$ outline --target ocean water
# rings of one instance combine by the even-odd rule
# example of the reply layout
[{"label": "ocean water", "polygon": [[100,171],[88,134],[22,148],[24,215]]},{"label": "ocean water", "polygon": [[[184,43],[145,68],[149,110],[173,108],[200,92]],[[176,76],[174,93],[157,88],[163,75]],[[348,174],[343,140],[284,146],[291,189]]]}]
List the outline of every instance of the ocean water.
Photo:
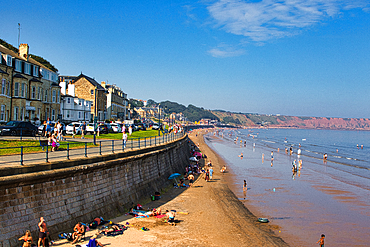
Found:
[{"label": "ocean water", "polygon": [[[206,143],[225,159],[231,172],[233,181],[232,189],[238,197],[256,216],[269,218],[271,223],[280,227],[275,232],[293,246],[314,246],[322,233],[326,235],[326,244],[330,246],[370,246],[370,132],[358,131],[312,130],[286,129],[253,129],[249,130],[239,129],[237,130],[219,130],[206,136]],[[302,167],[296,172],[292,172],[292,162],[302,161]],[[243,192],[242,187],[244,178],[248,183],[248,190]],[[324,163],[323,156],[326,152],[329,159]],[[289,150],[292,147],[293,152],[290,156]],[[273,151],[273,160],[271,160],[271,151]],[[298,156],[298,148],[302,154]]]}]

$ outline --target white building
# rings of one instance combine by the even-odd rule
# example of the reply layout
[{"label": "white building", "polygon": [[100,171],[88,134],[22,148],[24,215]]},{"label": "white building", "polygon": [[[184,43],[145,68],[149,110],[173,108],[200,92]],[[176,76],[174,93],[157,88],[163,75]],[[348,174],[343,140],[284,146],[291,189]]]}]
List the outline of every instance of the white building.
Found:
[{"label": "white building", "polygon": [[[88,101],[84,99],[79,98],[74,96],[74,85],[70,84],[68,80],[63,80],[65,81],[60,82],[61,92],[62,93],[60,109],[62,116],[63,121],[67,122],[88,121],[92,118],[91,113],[92,101]],[[70,94],[66,94],[67,88],[69,93]]]}]

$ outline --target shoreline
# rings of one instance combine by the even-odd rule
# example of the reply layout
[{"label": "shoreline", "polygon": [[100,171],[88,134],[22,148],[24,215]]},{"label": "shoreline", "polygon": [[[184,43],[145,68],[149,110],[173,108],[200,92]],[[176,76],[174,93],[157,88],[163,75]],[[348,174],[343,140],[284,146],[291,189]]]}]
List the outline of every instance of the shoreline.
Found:
[{"label": "shoreline", "polygon": [[[171,226],[164,222],[164,218],[158,219],[154,217],[146,218],[135,218],[124,215],[111,220],[116,223],[123,224],[129,223],[129,227],[123,234],[113,237],[99,236],[98,241],[111,247],[128,246],[289,246],[283,239],[275,234],[273,230],[277,230],[277,226],[258,222],[256,216],[251,213],[230,189],[228,179],[233,173],[220,173],[220,169],[226,162],[205,143],[203,135],[207,133],[207,129],[191,132],[188,136],[196,146],[199,142],[199,149],[208,156],[200,162],[205,164],[211,159],[214,169],[213,181],[206,182],[202,173],[196,180],[193,187],[185,189],[170,188],[159,201],[153,201],[143,204],[144,209],[161,207],[162,213],[166,210],[176,210],[176,226]],[[59,246],[71,246],[71,242],[64,240],[54,242]],[[86,232],[86,240],[90,238],[97,230]],[[149,228],[149,231],[140,231],[141,227]],[[79,245],[87,244],[87,240]]]}]

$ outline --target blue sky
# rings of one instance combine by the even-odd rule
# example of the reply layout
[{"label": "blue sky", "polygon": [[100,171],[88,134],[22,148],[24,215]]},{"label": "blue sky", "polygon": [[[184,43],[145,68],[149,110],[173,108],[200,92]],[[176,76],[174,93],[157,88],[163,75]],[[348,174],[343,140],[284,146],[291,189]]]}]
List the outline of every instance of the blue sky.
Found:
[{"label": "blue sky", "polygon": [[256,1],[213,1],[209,0],[199,1],[25,1],[4,1],[1,6],[0,37],[16,47],[18,42],[18,23],[21,23],[21,43],[29,43],[31,53],[44,57],[57,67],[61,75],[79,75],[81,71],[99,82],[103,81],[120,86],[131,98],[175,101],[185,105],[191,104],[208,109],[222,109],[236,112],[286,115],[370,118],[370,1],[299,0],[279,1],[270,0]]}]

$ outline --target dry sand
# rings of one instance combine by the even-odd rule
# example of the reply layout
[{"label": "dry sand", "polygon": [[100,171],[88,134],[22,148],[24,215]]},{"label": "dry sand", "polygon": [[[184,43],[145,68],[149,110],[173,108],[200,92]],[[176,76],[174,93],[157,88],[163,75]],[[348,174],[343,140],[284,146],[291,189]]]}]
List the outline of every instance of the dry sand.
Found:
[{"label": "dry sand", "polygon": [[[134,218],[125,215],[111,220],[114,222],[124,224],[129,221],[129,228],[121,235],[113,237],[99,236],[98,241],[107,246],[115,247],[128,246],[289,246],[282,239],[273,233],[279,227],[269,224],[259,223],[256,218],[237,198],[231,191],[228,186],[226,177],[231,176],[230,172],[223,174],[219,172],[221,167],[226,163],[218,156],[204,143],[203,136],[206,130],[199,130],[188,135],[194,143],[199,145],[199,149],[208,157],[206,161],[211,160],[214,168],[214,173],[213,180],[209,182],[205,181],[203,176],[198,177],[192,188],[184,189],[178,189],[172,188],[162,195],[161,200],[145,203],[144,208],[160,207],[163,213],[166,210],[177,210],[176,220],[177,220],[176,226],[171,226],[164,222],[164,218],[158,219],[153,217],[149,218]],[[53,246],[72,246],[66,240],[62,240],[55,243]],[[86,232],[86,239],[92,236],[97,230]],[[150,231],[141,231],[140,227],[147,227]],[[184,212],[189,214],[181,214],[178,212]],[[78,244],[86,244],[86,241]]]}]

